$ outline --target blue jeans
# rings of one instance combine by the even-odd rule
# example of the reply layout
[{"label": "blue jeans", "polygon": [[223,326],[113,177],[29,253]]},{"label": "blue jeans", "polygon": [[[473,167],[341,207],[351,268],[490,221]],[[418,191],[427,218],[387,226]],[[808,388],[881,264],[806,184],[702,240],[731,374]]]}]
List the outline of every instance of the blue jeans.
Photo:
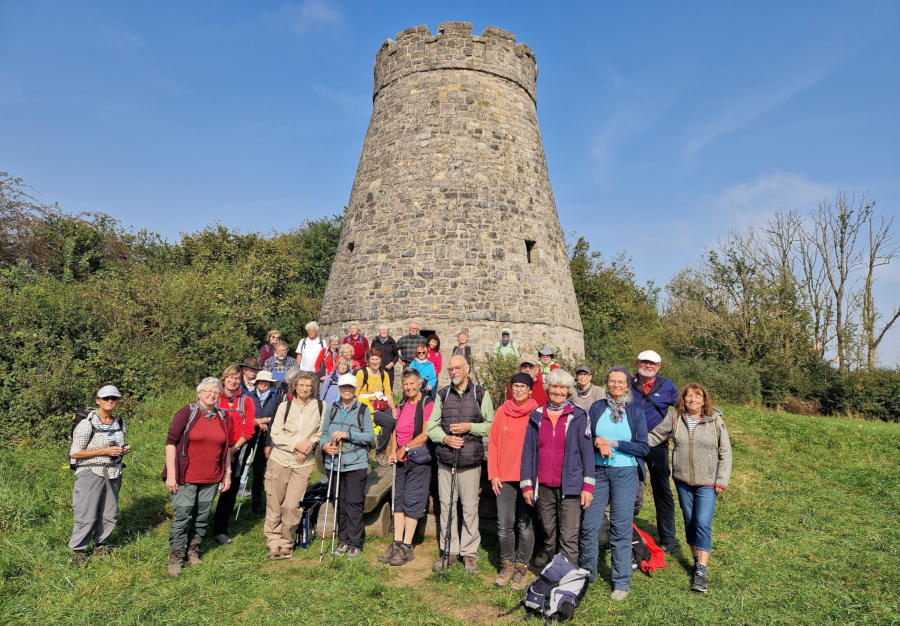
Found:
[{"label": "blue jeans", "polygon": [[610,531],[612,583],[614,589],[629,590],[632,573],[631,563],[632,541],[632,524],[635,495],[638,484],[637,467],[623,467],[595,466],[595,475],[596,481],[592,502],[583,515],[579,545],[579,565],[589,571],[589,577],[592,582],[596,577],[599,546],[599,536],[607,503],[610,507]]},{"label": "blue jeans", "polygon": [[684,521],[686,540],[688,544],[698,550],[709,552],[711,548],[711,527],[717,495],[713,486],[692,486],[676,481],[675,484]]}]

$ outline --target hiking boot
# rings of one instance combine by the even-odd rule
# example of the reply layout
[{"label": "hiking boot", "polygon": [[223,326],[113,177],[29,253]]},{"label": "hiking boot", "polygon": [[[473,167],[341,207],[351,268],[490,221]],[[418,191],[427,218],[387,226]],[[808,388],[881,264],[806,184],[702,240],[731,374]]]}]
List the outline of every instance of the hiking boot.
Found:
[{"label": "hiking boot", "polygon": [[398,549],[398,544],[396,542],[392,542],[387,548],[383,554],[378,557],[378,561],[382,563],[390,563],[396,553]]},{"label": "hiking boot", "polygon": [[279,548],[273,548],[268,552],[267,557],[267,558],[274,559],[279,558],[281,552]]},{"label": "hiking boot", "polygon": [[534,566],[538,568],[542,568],[550,562],[551,558],[544,550],[535,556],[532,562]]},{"label": "hiking boot", "polygon": [[348,553],[350,547],[346,544],[340,543],[338,548],[334,550],[333,555],[338,556],[342,556]]},{"label": "hiking boot", "polygon": [[352,559],[358,556],[362,553],[362,548],[356,547],[350,547],[346,553],[347,559]]},{"label": "hiking boot", "polygon": [[277,558],[280,559],[290,559],[292,556],[293,550],[289,548],[282,548],[279,553]]},{"label": "hiking boot", "polygon": [[376,463],[380,466],[385,467],[390,466],[389,458],[386,453],[382,451],[383,452],[376,452],[374,456]]},{"label": "hiking boot", "polygon": [[443,568],[449,570],[454,562],[456,562],[458,558],[457,556],[444,555],[433,564],[433,571],[439,571]]},{"label": "hiking boot", "polygon": [[470,574],[474,574],[478,573],[477,560],[477,556],[463,556],[463,561],[464,567],[466,572]]},{"label": "hiking boot", "polygon": [[610,595],[610,599],[617,601],[623,601],[627,598],[628,594],[628,590],[615,589]]},{"label": "hiking boot", "polygon": [[92,556],[98,557],[102,557],[110,555],[110,547],[106,544],[99,544],[93,549]]},{"label": "hiking boot", "polygon": [[179,576],[182,571],[185,557],[186,548],[182,546],[178,548],[171,548],[170,553],[167,571],[167,577],[171,578]]},{"label": "hiking boot", "polygon": [[196,543],[191,543],[187,550],[187,565],[192,566],[199,565],[201,562],[199,551],[200,543],[198,542]]},{"label": "hiking boot", "polygon": [[501,560],[501,567],[497,577],[493,583],[495,587],[503,587],[507,585],[513,577],[515,570],[514,564],[510,561],[506,560]]},{"label": "hiking boot", "polygon": [[227,534],[222,533],[217,535],[216,534],[215,538],[219,543],[224,545],[227,544],[232,543],[232,538],[227,535]]},{"label": "hiking boot", "polygon": [[697,592],[704,593],[708,591],[707,584],[707,574],[705,570],[703,571],[695,571],[692,579],[691,590]]},{"label": "hiking boot", "polygon": [[402,544],[400,544],[397,548],[393,557],[390,562],[390,566],[401,566],[411,561],[414,558],[412,546],[408,547]]},{"label": "hiking boot", "polygon": [[528,586],[528,575],[527,564],[523,563],[517,563],[515,566],[515,570],[510,587],[513,591],[522,591]]},{"label": "hiking boot", "polygon": [[90,555],[86,552],[82,550],[78,550],[72,552],[72,560],[74,564],[79,565],[86,565],[90,558]]}]

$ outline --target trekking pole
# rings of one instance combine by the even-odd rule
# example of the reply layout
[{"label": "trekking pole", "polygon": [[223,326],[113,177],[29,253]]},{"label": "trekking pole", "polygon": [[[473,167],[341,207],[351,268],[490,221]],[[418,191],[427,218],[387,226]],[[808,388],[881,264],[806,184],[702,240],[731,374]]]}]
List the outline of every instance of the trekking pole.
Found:
[{"label": "trekking pole", "polygon": [[449,569],[450,561],[450,554],[451,536],[453,520],[453,511],[455,508],[454,498],[457,475],[459,449],[454,449],[452,457],[451,478],[448,516],[447,523],[447,527],[445,533],[445,544],[444,555],[441,561],[440,579],[443,581],[445,570]]},{"label": "trekking pole", "polygon": [[343,439],[338,445],[338,466],[335,492],[334,511],[334,516],[331,541],[331,555],[334,556],[334,547],[336,535],[337,520],[339,492],[340,490],[340,476],[342,460],[342,449]]},{"label": "trekking pole", "polygon": [[391,538],[393,541],[395,528],[394,526],[395,498],[396,472],[397,468],[397,464],[396,459],[392,466],[392,478],[391,501],[391,519],[390,530]]},{"label": "trekking pole", "polygon": [[238,492],[240,498],[235,515],[235,520],[237,520],[240,512],[241,506],[245,498],[244,494],[249,477],[249,471],[255,457],[258,441],[257,441],[252,448],[245,463],[240,480]]},{"label": "trekking pole", "polygon": [[323,529],[321,540],[320,556],[319,561],[321,563],[324,556],[324,548],[326,539],[327,529],[328,505],[328,497],[330,496],[332,483],[335,467],[335,460],[332,454],[332,461],[327,486],[325,504],[326,508],[325,515],[322,527]]}]

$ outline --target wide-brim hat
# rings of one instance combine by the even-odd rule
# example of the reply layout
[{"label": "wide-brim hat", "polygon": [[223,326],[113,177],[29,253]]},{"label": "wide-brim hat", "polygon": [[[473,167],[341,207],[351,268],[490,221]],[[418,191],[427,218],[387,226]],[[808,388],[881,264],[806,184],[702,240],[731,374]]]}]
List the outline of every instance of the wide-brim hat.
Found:
[{"label": "wide-brim hat", "polygon": [[548,344],[539,349],[538,354],[542,356],[554,356],[554,348]]},{"label": "wide-brim hat", "polygon": [[252,369],[256,371],[260,371],[262,369],[257,360],[252,358],[246,358],[240,365],[241,368],[245,368]]},{"label": "wide-brim hat", "polygon": [[276,382],[273,378],[271,372],[267,370],[261,370],[257,375],[254,381],[254,383],[264,382],[268,382],[273,384]]},{"label": "wide-brim hat", "polygon": [[522,354],[519,359],[517,363],[517,367],[521,367],[523,364],[536,365],[538,361],[532,356],[528,354]]}]

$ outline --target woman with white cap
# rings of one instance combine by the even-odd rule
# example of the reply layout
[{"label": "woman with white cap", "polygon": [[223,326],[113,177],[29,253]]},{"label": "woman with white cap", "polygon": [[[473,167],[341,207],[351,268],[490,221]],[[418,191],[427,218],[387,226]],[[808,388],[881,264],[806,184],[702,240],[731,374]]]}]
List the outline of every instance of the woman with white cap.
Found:
[{"label": "woman with white cap", "polygon": [[107,551],[106,543],[114,529],[117,520],[118,498],[122,473],[122,457],[132,449],[125,442],[125,426],[123,421],[112,413],[122,397],[119,391],[114,385],[104,385],[98,391],[95,398],[97,409],[93,410],[74,427],[69,451],[70,463],[75,470],[73,497],[74,526],[68,545],[73,551],[73,558],[77,564],[84,563],[89,556],[87,549],[93,539],[95,555]]}]

